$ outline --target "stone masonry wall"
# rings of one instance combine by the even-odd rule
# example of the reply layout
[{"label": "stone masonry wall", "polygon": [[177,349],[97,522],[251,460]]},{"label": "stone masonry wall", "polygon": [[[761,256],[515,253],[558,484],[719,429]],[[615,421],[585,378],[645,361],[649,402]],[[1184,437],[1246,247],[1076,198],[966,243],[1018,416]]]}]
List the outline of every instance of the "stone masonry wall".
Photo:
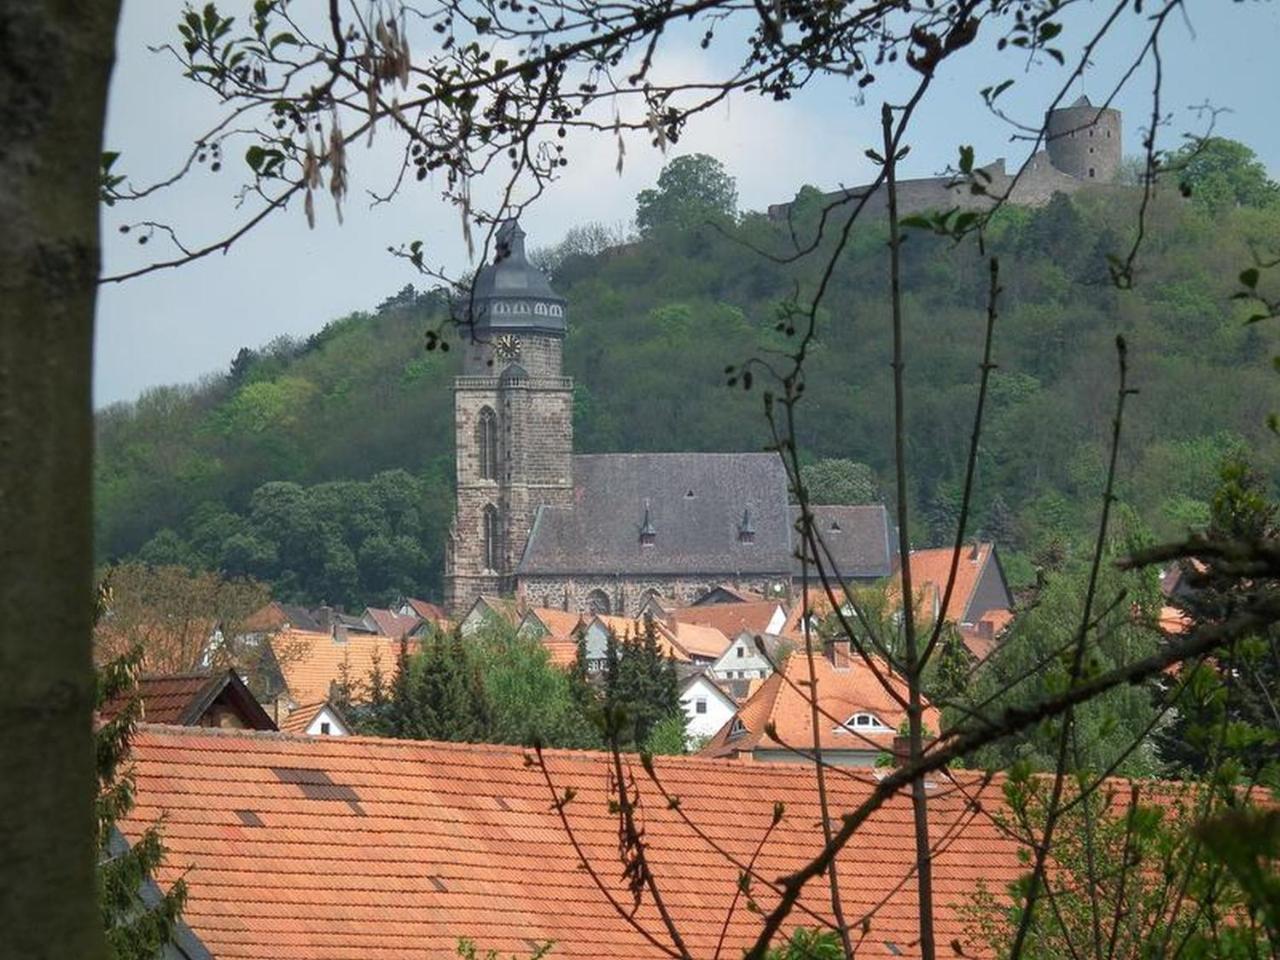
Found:
[{"label": "stone masonry wall", "polygon": [[[588,595],[599,589],[609,598],[611,612],[617,615],[637,616],[652,590],[665,607],[687,606],[724,582],[723,574],[627,577],[602,575],[592,576],[523,576],[518,579],[517,595],[528,605],[580,612],[588,611]],[[731,581],[734,587],[768,595],[776,584],[783,583],[788,590],[791,582],[789,574],[781,573],[776,575],[747,577]]]}]

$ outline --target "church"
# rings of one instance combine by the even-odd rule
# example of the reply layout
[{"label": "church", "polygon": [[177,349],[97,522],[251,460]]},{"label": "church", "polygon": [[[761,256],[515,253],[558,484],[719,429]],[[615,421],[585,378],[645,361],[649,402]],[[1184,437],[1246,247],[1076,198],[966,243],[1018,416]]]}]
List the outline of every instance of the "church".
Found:
[{"label": "church", "polygon": [[[562,370],[569,306],[526,257],[524,231],[511,221],[498,232],[494,262],[481,268],[473,287],[473,335],[465,340],[462,372],[455,378],[456,506],[445,553],[446,606],[457,617],[480,596],[515,596],[531,606],[634,616],[652,600],[666,606],[687,606],[721,586],[789,600],[801,577],[795,507],[789,502],[787,474],[777,453],[649,453],[574,455],[573,448],[573,382]],[[893,528],[883,505],[813,507],[818,529],[845,580],[871,581],[893,572]]]}]

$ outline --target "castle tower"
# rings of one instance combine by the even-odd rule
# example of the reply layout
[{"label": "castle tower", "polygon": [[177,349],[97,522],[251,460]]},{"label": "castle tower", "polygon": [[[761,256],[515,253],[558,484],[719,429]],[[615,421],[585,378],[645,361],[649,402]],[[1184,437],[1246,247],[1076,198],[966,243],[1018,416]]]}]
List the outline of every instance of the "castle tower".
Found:
[{"label": "castle tower", "polygon": [[1070,106],[1049,111],[1046,117],[1047,149],[1053,166],[1060,171],[1083,181],[1113,182],[1119,170],[1122,154],[1121,141],[1121,116],[1118,110],[1094,108],[1086,96],[1082,96]]},{"label": "castle tower", "polygon": [[498,231],[494,262],[481,268],[474,285],[473,333],[465,349],[462,373],[455,379],[456,507],[446,552],[445,599],[450,613],[461,616],[480,593],[510,595],[515,591],[515,570],[523,552],[539,504],[567,505],[572,499],[572,379],[562,376],[562,350],[566,327],[566,302],[526,258],[523,230],[512,220]]}]

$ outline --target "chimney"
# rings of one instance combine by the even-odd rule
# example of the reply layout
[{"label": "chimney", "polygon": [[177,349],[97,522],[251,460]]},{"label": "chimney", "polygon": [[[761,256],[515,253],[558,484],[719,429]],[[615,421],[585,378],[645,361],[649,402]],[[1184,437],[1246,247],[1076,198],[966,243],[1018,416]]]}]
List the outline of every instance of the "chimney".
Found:
[{"label": "chimney", "polygon": [[839,638],[827,642],[828,655],[834,669],[841,670],[848,670],[852,668],[853,664],[852,644],[848,638]]}]

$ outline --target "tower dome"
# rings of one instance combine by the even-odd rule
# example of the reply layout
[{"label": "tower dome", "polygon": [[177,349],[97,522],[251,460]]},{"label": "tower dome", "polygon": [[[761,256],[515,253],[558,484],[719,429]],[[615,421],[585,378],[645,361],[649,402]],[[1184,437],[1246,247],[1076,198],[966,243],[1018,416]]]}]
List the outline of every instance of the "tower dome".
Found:
[{"label": "tower dome", "polygon": [[514,332],[535,331],[563,334],[566,328],[566,300],[554,290],[541,270],[528,262],[525,249],[525,234],[516,220],[509,220],[497,230],[494,261],[480,269],[474,285],[473,300],[476,331],[507,331]]},{"label": "tower dome", "polygon": [[1111,108],[1100,109],[1093,106],[1087,96],[1082,96],[1069,106],[1049,111],[1046,117],[1047,150],[1052,164],[1057,170],[1083,181],[1108,182],[1114,181],[1119,170],[1121,159],[1121,113]]}]

